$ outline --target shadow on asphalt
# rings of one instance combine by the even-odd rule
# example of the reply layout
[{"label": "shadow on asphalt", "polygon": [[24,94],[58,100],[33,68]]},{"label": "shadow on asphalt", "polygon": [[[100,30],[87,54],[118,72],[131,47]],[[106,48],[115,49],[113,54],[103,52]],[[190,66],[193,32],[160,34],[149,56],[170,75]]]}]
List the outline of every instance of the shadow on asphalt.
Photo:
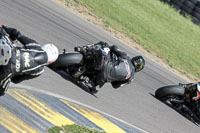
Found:
[{"label": "shadow on asphalt", "polygon": [[[74,78],[64,71],[62,70],[53,70],[53,71],[60,75],[60,76],[66,80],[71,82],[86,92],[90,94],[97,98],[99,98],[97,96],[91,93],[90,93],[89,88],[80,82],[79,82]],[[52,70],[51,68],[50,69]]]},{"label": "shadow on asphalt", "polygon": [[149,94],[159,101],[163,103],[174,110],[180,114],[185,118],[194,124],[199,127],[200,126],[197,121],[195,121],[193,117],[189,116],[189,114],[182,112],[182,111],[171,104],[166,102],[167,101],[162,101],[156,98],[154,94],[150,93]]}]

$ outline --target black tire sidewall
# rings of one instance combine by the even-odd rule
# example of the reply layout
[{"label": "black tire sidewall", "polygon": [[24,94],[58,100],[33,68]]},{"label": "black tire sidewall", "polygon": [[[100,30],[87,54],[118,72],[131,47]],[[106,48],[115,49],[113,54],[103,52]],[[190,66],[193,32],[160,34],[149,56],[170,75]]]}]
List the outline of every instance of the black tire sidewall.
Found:
[{"label": "black tire sidewall", "polygon": [[197,1],[196,6],[200,7],[200,1]]},{"label": "black tire sidewall", "polygon": [[187,6],[188,8],[193,9],[195,6],[195,4],[188,0],[184,1],[186,2],[183,2],[183,5]]},{"label": "black tire sidewall", "polygon": [[170,3],[170,4],[175,5],[179,7],[181,7],[183,3],[182,1],[178,0],[171,0]]},{"label": "black tire sidewall", "polygon": [[193,11],[192,10],[191,15],[199,20],[200,20],[200,13],[196,12],[197,11]]},{"label": "black tire sidewall", "polygon": [[186,5],[182,5],[181,8],[182,10],[189,14],[192,12],[192,8],[187,7]]},{"label": "black tire sidewall", "polygon": [[194,4],[196,4],[198,0],[188,0]]},{"label": "black tire sidewall", "polygon": [[180,96],[184,96],[185,92],[185,88],[182,87],[177,85],[172,85],[170,86],[165,86],[160,88],[156,90],[155,95],[156,98],[161,99],[168,96],[176,95]]},{"label": "black tire sidewall", "polygon": [[48,66],[53,69],[54,69],[58,67],[64,67],[70,65],[76,65],[80,64],[80,66],[83,62],[83,55],[79,53],[64,53],[59,55],[57,60],[53,63],[50,65]]},{"label": "black tire sidewall", "polygon": [[199,6],[195,6],[193,10],[194,11],[198,12],[199,14],[200,12],[200,7]]}]

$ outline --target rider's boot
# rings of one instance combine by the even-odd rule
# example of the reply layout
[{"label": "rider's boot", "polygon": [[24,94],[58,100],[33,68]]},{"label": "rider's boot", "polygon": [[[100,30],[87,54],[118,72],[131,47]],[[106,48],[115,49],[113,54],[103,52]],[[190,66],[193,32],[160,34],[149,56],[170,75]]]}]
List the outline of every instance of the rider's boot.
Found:
[{"label": "rider's boot", "polygon": [[94,94],[98,92],[99,90],[100,89],[96,86],[97,87],[93,87],[89,88],[90,92],[90,93]]},{"label": "rider's boot", "polygon": [[80,76],[79,81],[83,82],[90,85],[90,88],[88,85],[89,92],[93,94],[97,93],[99,89],[98,88],[95,84],[91,81],[90,80],[87,76]]}]

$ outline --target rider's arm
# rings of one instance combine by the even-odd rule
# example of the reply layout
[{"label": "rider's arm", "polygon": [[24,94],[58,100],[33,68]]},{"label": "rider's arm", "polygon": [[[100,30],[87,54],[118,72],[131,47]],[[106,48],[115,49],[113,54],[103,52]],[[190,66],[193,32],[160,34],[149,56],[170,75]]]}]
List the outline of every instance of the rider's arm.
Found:
[{"label": "rider's arm", "polygon": [[119,57],[121,57],[125,59],[130,59],[130,58],[126,53],[121,51],[116,45],[112,45],[111,47],[110,45],[110,51],[112,52]]},{"label": "rider's arm", "polygon": [[17,29],[5,26],[6,25],[2,25],[2,26],[9,35],[12,40],[13,41],[18,40],[19,41],[24,45],[31,43],[38,43],[36,41],[25,36],[20,33]]},{"label": "rider's arm", "polygon": [[31,39],[30,38],[23,35],[21,37],[17,39],[19,41],[24,45],[32,43],[37,43],[35,40]]}]

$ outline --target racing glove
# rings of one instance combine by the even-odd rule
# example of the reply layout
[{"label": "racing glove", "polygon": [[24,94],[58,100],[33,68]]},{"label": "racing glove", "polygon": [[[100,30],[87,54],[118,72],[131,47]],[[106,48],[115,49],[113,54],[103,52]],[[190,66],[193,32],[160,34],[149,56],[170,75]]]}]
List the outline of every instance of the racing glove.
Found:
[{"label": "racing glove", "polygon": [[116,45],[112,45],[111,47],[110,45],[110,51],[114,53],[116,55],[118,56],[116,57],[120,57],[124,59],[128,59],[129,61],[130,57],[124,52],[120,51],[120,50]]},{"label": "racing glove", "polygon": [[2,26],[5,30],[7,33],[8,34],[9,34],[10,39],[13,41],[17,40],[21,42],[19,43],[22,43],[24,45],[31,43],[38,43],[36,41],[25,36],[20,33],[17,29],[5,26],[6,25],[2,25]]}]

